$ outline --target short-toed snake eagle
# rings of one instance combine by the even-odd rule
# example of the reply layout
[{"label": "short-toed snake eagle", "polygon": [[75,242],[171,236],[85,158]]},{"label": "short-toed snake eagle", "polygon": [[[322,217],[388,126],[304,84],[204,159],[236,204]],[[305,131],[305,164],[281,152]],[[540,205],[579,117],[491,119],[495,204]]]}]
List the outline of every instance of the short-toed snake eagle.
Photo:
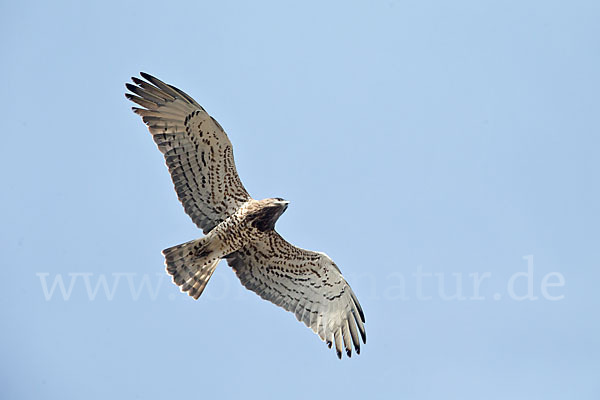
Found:
[{"label": "short-toed snake eagle", "polygon": [[181,290],[196,299],[200,296],[220,260],[224,258],[233,269],[243,285],[263,298],[293,313],[331,347],[333,342],[340,359],[343,347],[350,357],[353,343],[356,352],[360,353],[360,336],[366,344],[365,320],[363,311],[355,295],[336,265],[326,254],[299,248],[289,243],[274,230],[275,223],[288,206],[288,201],[278,198],[255,200],[248,193],[239,179],[234,162],[232,145],[222,127],[200,105],[184,92],[146,73],[140,73],[145,80],[134,77],[126,86],[131,93],[126,94],[127,98],[143,108],[134,107],[133,111],[142,117],[159,149],[163,153],[178,196],[186,212],[207,236],[163,250],[167,271]]}]

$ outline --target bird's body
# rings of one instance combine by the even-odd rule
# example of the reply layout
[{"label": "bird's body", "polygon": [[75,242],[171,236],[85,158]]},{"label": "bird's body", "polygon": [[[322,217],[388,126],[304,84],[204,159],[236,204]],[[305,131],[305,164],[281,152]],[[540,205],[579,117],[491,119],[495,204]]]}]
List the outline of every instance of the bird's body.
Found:
[{"label": "bird's body", "polygon": [[[182,291],[187,292],[191,296],[198,299],[219,260],[245,248],[253,243],[263,241],[274,228],[275,222],[287,207],[288,202],[281,199],[266,199],[259,201],[251,199],[241,205],[238,210],[216,226],[203,238],[166,249],[162,252],[165,256],[168,273],[173,276],[175,283],[182,287]],[[209,275],[202,272],[210,271]]]},{"label": "bird's body", "polygon": [[131,78],[136,85],[127,84],[127,88],[134,94],[126,94],[127,98],[145,108],[133,108],[143,119],[164,156],[178,196],[188,214],[207,236],[163,250],[167,271],[182,291],[197,299],[201,294],[220,260],[225,258],[244,286],[294,314],[331,346],[334,342],[340,358],[343,346],[351,356],[352,343],[360,353],[359,333],[365,343],[364,315],[358,300],[334,263],[326,254],[298,248],[285,241],[275,230],[275,223],[287,208],[288,202],[280,198],[258,200],[252,199],[241,183],[235,167],[232,146],[222,127],[197,103],[184,92],[142,72],[143,79]]}]

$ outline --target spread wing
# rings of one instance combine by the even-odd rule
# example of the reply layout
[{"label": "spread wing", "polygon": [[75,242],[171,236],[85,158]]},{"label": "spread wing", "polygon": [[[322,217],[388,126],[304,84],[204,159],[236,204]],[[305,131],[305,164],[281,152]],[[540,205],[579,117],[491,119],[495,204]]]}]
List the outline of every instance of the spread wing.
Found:
[{"label": "spread wing", "polygon": [[360,351],[359,331],[364,343],[366,343],[365,320],[363,311],[354,293],[333,261],[326,254],[297,248],[286,241],[276,232],[272,230],[263,241],[250,244],[238,251],[227,256],[228,263],[233,268],[241,282],[246,288],[255,292],[263,298],[295,314],[296,318],[303,322],[331,346],[334,341],[338,357],[341,358],[342,346],[346,348],[346,354],[351,357],[352,342],[358,355]]},{"label": "spread wing", "polygon": [[126,97],[144,108],[133,107],[133,111],[140,116],[148,127],[159,149],[163,153],[178,196],[186,212],[198,227],[207,233],[215,226],[232,214],[250,197],[242,184],[236,171],[231,143],[221,126],[197,103],[189,96],[182,91],[157,79],[149,74],[140,73],[146,81],[133,77],[134,84],[126,84],[127,89],[133,93],[126,93]]}]

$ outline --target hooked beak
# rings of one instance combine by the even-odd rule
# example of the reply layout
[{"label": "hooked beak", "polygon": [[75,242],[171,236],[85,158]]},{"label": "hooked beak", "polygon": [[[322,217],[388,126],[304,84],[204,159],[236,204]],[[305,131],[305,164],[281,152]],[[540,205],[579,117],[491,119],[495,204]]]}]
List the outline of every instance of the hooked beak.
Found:
[{"label": "hooked beak", "polygon": [[281,201],[277,201],[276,203],[281,205],[285,207],[286,209],[287,207],[290,202],[286,200],[279,200]]}]

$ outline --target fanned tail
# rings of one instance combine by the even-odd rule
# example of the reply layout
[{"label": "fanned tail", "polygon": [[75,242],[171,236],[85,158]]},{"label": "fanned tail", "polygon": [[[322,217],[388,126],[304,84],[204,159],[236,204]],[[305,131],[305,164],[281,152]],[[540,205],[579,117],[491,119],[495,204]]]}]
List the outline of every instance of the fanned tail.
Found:
[{"label": "fanned tail", "polygon": [[206,237],[165,249],[162,253],[165,257],[166,270],[173,278],[174,283],[180,286],[182,292],[186,292],[195,299],[199,298],[216,268],[216,267],[221,258],[215,257],[210,249],[210,243]]}]

